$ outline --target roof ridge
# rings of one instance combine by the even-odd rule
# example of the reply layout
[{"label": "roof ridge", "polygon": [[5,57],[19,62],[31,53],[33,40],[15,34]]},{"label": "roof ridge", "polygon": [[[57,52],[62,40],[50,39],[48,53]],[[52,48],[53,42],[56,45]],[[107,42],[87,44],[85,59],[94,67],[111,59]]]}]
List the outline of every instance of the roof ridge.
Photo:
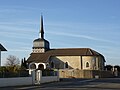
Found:
[{"label": "roof ridge", "polygon": [[91,49],[89,48],[51,48],[54,50],[59,49],[57,50],[64,49]]}]

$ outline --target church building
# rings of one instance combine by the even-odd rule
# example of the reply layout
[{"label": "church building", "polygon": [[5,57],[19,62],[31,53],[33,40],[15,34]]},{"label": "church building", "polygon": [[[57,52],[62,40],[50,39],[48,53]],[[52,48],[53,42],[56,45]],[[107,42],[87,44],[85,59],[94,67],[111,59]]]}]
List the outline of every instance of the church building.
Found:
[{"label": "church building", "polygon": [[29,64],[29,69],[41,69],[39,70],[48,69],[60,69],[58,70],[62,69],[69,70],[73,69],[84,70],[104,70],[105,60],[104,56],[96,51],[92,49],[88,48],[64,48],[54,49],[50,48],[50,42],[45,39],[44,37],[45,31],[44,33],[43,16],[41,16],[41,24],[40,33],[39,31],[40,36],[36,39],[33,42],[33,46],[32,50],[33,49],[32,53],[31,53],[29,58],[27,60],[28,66]]}]

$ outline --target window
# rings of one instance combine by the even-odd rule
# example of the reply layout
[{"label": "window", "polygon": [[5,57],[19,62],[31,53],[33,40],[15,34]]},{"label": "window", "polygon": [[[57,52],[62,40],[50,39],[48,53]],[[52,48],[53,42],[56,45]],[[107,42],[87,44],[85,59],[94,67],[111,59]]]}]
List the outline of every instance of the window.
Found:
[{"label": "window", "polygon": [[87,61],[86,66],[87,67],[89,67],[89,63]]},{"label": "window", "polygon": [[68,66],[68,62],[65,63],[65,68],[66,68],[70,67]]}]

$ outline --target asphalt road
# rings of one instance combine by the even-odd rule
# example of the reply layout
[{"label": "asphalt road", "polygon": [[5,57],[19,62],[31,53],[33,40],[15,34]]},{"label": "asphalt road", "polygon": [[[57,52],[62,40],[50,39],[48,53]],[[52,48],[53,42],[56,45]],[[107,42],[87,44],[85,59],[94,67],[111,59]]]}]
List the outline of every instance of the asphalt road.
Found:
[{"label": "asphalt road", "polygon": [[120,90],[120,78],[105,78],[103,79],[71,79],[61,80],[60,82],[56,82],[44,84],[39,85],[27,86],[22,86],[10,87],[6,87],[0,88],[0,90]]}]

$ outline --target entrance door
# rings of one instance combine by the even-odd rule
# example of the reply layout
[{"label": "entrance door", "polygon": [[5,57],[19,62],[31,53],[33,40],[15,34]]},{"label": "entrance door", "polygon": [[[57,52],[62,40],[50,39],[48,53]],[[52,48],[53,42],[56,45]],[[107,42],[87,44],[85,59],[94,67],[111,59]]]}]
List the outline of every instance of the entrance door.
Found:
[{"label": "entrance door", "polygon": [[39,64],[38,66],[38,70],[44,70],[44,65],[43,64]]}]

